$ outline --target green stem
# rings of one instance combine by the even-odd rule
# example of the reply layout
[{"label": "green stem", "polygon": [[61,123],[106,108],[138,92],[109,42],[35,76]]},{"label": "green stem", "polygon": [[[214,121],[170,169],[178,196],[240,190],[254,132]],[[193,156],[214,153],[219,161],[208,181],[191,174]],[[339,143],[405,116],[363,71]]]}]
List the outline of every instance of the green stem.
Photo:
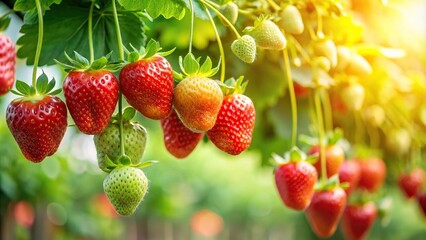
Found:
[{"label": "green stem", "polygon": [[[43,25],[44,27],[43,19],[42,6],[41,8],[40,0],[35,0],[37,10],[38,18],[38,35],[36,51],[35,56],[33,69],[32,76],[32,84],[35,88],[36,85],[37,74],[37,70],[41,53],[42,48],[43,36]],[[36,89],[36,95],[37,93],[37,88],[34,89]]]},{"label": "green stem", "polygon": [[279,5],[272,0],[267,0],[267,1],[275,11],[280,11],[281,9]]},{"label": "green stem", "polygon": [[[118,17],[117,13],[116,4],[116,0],[113,0],[112,3],[114,19],[115,24],[115,28],[117,36],[117,40],[120,58],[121,62],[125,60],[122,40]],[[123,108],[122,98],[122,94],[121,89],[119,93],[118,106],[118,119],[119,123],[120,143],[120,152],[122,156],[125,155],[124,141],[123,126],[122,108]]]},{"label": "green stem", "polygon": [[189,48],[188,53],[191,53],[192,51],[193,35],[194,29],[195,13],[192,0],[189,0],[189,2],[191,13],[191,20],[190,33],[190,37]]},{"label": "green stem", "polygon": [[94,55],[93,38],[93,29],[92,31],[93,23],[93,11],[95,3],[95,1],[93,0],[92,1],[89,12],[88,27],[88,33],[89,43],[90,59],[90,63],[93,63],[94,59]]},{"label": "green stem", "polygon": [[217,28],[211,15],[205,4],[203,4],[204,7],[210,21],[215,32],[216,38],[218,43],[218,47],[220,52],[221,62],[221,70],[220,81],[223,82],[225,81],[225,72],[226,68],[225,59],[225,55],[222,43]]},{"label": "green stem", "polygon": [[234,33],[239,40],[241,37],[240,35],[231,22],[229,22],[229,20],[213,6],[204,0],[198,0],[202,3],[215,12],[227,25],[228,26],[229,26]]},{"label": "green stem", "polygon": [[285,73],[287,78],[290,97],[291,108],[292,114],[292,126],[291,147],[292,147],[296,146],[297,128],[297,116],[297,103],[295,94],[294,85],[291,72],[289,56],[288,52],[286,47],[283,51],[283,55],[285,67]]},{"label": "green stem", "polygon": [[324,130],[323,115],[321,107],[320,90],[316,89],[314,98],[315,104],[315,109],[317,117],[317,121],[318,125],[317,124],[318,129],[318,133],[320,149],[320,153],[321,173],[321,179],[324,181],[328,179],[327,175],[325,149],[325,144],[324,140],[325,135]]},{"label": "green stem", "polygon": [[331,104],[329,94],[325,91],[324,91],[322,96],[324,113],[325,117],[325,127],[327,131],[332,131],[333,129],[333,117],[331,108]]},{"label": "green stem", "polygon": [[311,57],[310,59],[309,55],[298,41],[293,36],[289,35],[285,36],[293,43],[298,52],[299,52],[306,62],[309,63],[311,62]]}]

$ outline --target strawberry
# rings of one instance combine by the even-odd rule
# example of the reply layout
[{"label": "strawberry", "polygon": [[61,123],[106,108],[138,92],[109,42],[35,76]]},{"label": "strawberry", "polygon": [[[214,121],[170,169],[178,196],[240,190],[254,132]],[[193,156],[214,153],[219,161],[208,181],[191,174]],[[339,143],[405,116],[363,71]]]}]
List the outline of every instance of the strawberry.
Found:
[{"label": "strawberry", "polygon": [[417,201],[421,210],[422,210],[423,215],[426,217],[426,192],[424,192],[417,195]]},{"label": "strawberry", "polygon": [[190,53],[186,55],[184,61],[180,56],[180,63],[182,70],[186,77],[179,76],[179,78],[183,78],[177,85],[174,90],[174,96],[173,105],[176,112],[183,124],[189,129],[194,132],[205,132],[211,129],[214,125],[223,100],[223,94],[219,85],[213,80],[209,78],[218,72],[218,67],[212,69],[212,61],[207,57],[204,63],[200,67],[199,58],[198,60]]},{"label": "strawberry", "polygon": [[255,61],[256,55],[256,43],[254,39],[249,35],[243,35],[241,38],[234,40],[232,44],[231,45],[231,49],[235,56],[236,56],[241,60],[247,63],[252,63]]},{"label": "strawberry", "polygon": [[[344,152],[341,146],[336,144],[331,144],[333,145],[327,145],[325,148],[325,154],[326,164],[327,176],[330,177],[338,173],[341,165],[345,159]],[[318,159],[315,163],[314,165],[319,175],[321,176],[320,146],[319,145],[315,145],[313,146],[312,146],[308,153],[308,155],[313,155],[318,154]]]},{"label": "strawberry", "polygon": [[184,158],[188,156],[195,148],[204,135],[201,133],[197,133],[193,132],[187,128],[182,123],[174,110],[173,109],[170,116],[166,118],[161,120],[161,126],[163,130],[164,139],[164,143],[166,148],[171,154],[177,158]]},{"label": "strawberry", "polygon": [[293,83],[293,84],[296,97],[300,99],[304,99],[308,97],[310,93],[310,88],[303,86],[300,84],[296,82]]},{"label": "strawberry", "polygon": [[214,145],[223,151],[233,155],[237,155],[248,148],[251,143],[255,120],[255,109],[252,100],[244,95],[238,93],[234,93],[227,96],[224,99],[215,124],[213,128],[207,131],[207,135]]},{"label": "strawberry", "polygon": [[367,60],[362,56],[355,52],[351,52],[351,55],[348,64],[346,68],[346,72],[349,74],[362,76],[366,76],[371,74],[373,70],[371,66]]},{"label": "strawberry", "polygon": [[412,172],[406,173],[400,176],[398,182],[399,186],[407,198],[412,198],[416,196],[419,192],[423,183],[425,174],[423,170],[420,168],[416,168],[411,171]]},{"label": "strawberry", "polygon": [[361,172],[360,181],[359,179],[358,187],[362,189],[364,189],[370,192],[375,192],[382,185],[386,175],[386,166],[382,160],[377,158],[367,158],[369,159],[364,159],[358,160],[360,166]]},{"label": "strawberry", "polygon": [[305,210],[305,214],[312,229],[316,235],[323,238],[327,238],[333,235],[337,227],[337,225],[343,213],[347,198],[344,190],[339,187],[335,187],[334,189],[324,190],[317,192],[315,192],[311,200],[309,207]]},{"label": "strawberry", "polygon": [[76,125],[80,131],[86,134],[99,134],[106,128],[113,113],[118,100],[118,82],[116,78],[111,72],[103,70],[96,70],[85,72],[75,71],[71,71],[64,80],[63,89],[68,109]]},{"label": "strawberry", "polygon": [[365,238],[373,224],[376,218],[377,214],[377,207],[373,202],[369,202],[362,205],[350,205],[346,206],[342,219],[342,229],[345,239],[352,240],[360,240]]},{"label": "strawberry", "polygon": [[[232,24],[235,24],[238,18],[238,5],[231,1],[228,2],[220,6],[219,9],[220,13]],[[228,25],[226,22],[221,19],[220,19],[225,26]]]},{"label": "strawberry", "polygon": [[44,160],[47,156],[51,156],[56,152],[65,133],[67,126],[67,110],[65,105],[58,97],[47,95],[36,95],[18,98],[12,101],[7,108],[6,115],[7,124],[11,132],[25,157],[29,160],[36,163]]},{"label": "strawberry", "polygon": [[140,113],[149,118],[157,120],[165,118],[169,115],[172,109],[172,103],[174,82],[171,65],[165,58],[156,52],[161,49],[156,41],[152,40],[148,43],[146,50],[139,55],[135,52],[129,55],[130,63],[123,67],[120,73],[120,88],[128,103],[139,111]]},{"label": "strawberry", "polygon": [[63,89],[66,102],[70,114],[79,130],[84,133],[91,135],[100,134],[107,126],[111,118],[118,100],[119,91],[118,80],[111,71],[112,67],[108,63],[107,57],[102,57],[89,64],[88,60],[75,51],[75,59],[70,58],[65,52],[65,55],[71,65],[54,60],[68,72],[63,84]]},{"label": "strawberry", "polygon": [[[108,159],[117,164],[118,158],[121,156],[120,147],[119,123],[113,120],[102,133],[94,136],[94,142],[96,147],[97,153],[98,164],[101,169],[106,172],[110,172],[111,170],[108,164]],[[123,124],[123,128],[124,144],[125,154],[130,158],[132,163],[135,164],[141,163],[140,162],[145,149],[147,138],[147,133],[144,127],[136,122],[124,121]]]},{"label": "strawberry", "polygon": [[315,42],[314,41],[313,49],[316,56],[322,56],[326,57],[329,61],[332,68],[336,67],[338,59],[337,56],[337,49],[334,43],[331,39],[321,39]]},{"label": "strawberry", "polygon": [[285,48],[287,44],[285,37],[279,28],[275,23],[268,19],[263,17],[260,17],[255,21],[254,26],[245,28],[244,32],[252,36],[255,40],[256,44],[259,48],[277,50],[281,50]]},{"label": "strawberry", "polygon": [[9,92],[9,90],[13,87],[15,79],[15,70],[16,54],[15,47],[11,39],[7,36],[0,33],[0,96],[4,95]]},{"label": "strawberry", "polygon": [[360,167],[358,161],[354,160],[347,160],[349,161],[344,161],[340,168],[339,173],[339,179],[341,183],[347,183],[350,185],[345,189],[344,189],[348,197],[354,189],[358,186],[358,184],[360,177],[361,172]]},{"label": "strawberry", "polygon": [[283,9],[280,14],[280,21],[276,24],[280,27],[286,32],[293,34],[301,34],[304,30],[304,26],[303,22],[302,17],[298,9],[293,5],[289,5]]},{"label": "strawberry", "polygon": [[277,167],[275,171],[275,181],[277,189],[284,204],[288,207],[295,210],[303,210],[309,205],[314,191],[314,186],[318,177],[316,170],[311,164],[305,161],[306,155],[295,147],[290,152],[286,154],[286,160],[276,155],[273,156],[279,165]]},{"label": "strawberry", "polygon": [[148,187],[148,180],[142,170],[132,167],[126,166],[122,166],[114,169],[105,179],[103,183],[104,191],[117,213],[123,216],[128,216],[134,213],[137,207],[142,201],[147,191]]},{"label": "strawberry", "polygon": [[341,92],[341,97],[344,103],[347,108],[348,109],[352,111],[357,111],[361,109],[365,98],[365,92],[364,88],[361,84],[357,83],[351,83],[344,87]]}]

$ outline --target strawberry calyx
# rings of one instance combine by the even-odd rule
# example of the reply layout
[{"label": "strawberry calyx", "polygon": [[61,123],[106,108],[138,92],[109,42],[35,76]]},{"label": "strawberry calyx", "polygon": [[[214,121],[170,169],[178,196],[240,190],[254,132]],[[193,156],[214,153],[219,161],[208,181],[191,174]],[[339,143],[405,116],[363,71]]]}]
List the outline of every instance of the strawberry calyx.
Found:
[{"label": "strawberry calyx", "polygon": [[44,98],[45,95],[55,95],[59,94],[62,90],[61,88],[54,90],[52,89],[56,86],[56,81],[53,77],[49,82],[47,75],[43,72],[38,78],[35,86],[31,86],[24,82],[25,81],[17,80],[15,84],[16,90],[12,89],[11,92],[15,94],[23,97],[23,99],[28,100],[34,102],[38,101]]},{"label": "strawberry calyx", "polygon": [[272,20],[272,17],[270,16],[264,15],[260,15],[254,22],[253,26],[247,26],[243,31],[244,33],[248,33],[252,32],[263,25],[264,21],[271,20]]},{"label": "strawberry calyx", "polygon": [[[337,144],[341,141],[343,141],[343,133],[342,129],[338,128],[333,129],[335,130],[326,133],[325,136],[325,142],[327,146],[331,146]],[[318,138],[317,137],[313,137],[301,134],[299,137],[299,141],[304,144],[310,146],[318,145],[320,142]]]},{"label": "strawberry calyx", "polygon": [[[129,122],[135,117],[136,113],[136,109],[130,106],[124,107],[122,117],[123,123],[128,122]],[[119,120],[119,115],[118,113],[111,117],[111,122],[118,122]]]},{"label": "strawberry calyx", "polygon": [[132,167],[142,169],[150,166],[153,164],[159,162],[155,160],[146,161],[136,164],[132,164],[130,157],[124,154],[118,158],[117,163],[114,163],[106,154],[105,158],[106,168],[111,171],[117,168],[124,167]]},{"label": "strawberry calyx", "polygon": [[280,156],[274,153],[272,155],[272,164],[276,166],[284,165],[290,163],[295,163],[303,161],[313,164],[317,161],[317,154],[308,156],[305,152],[301,151],[296,145],[292,149],[285,153],[283,157]]},{"label": "strawberry calyx", "polygon": [[0,32],[5,31],[8,27],[10,23],[11,19],[8,15],[8,13],[6,13],[6,14],[0,17]]},{"label": "strawberry calyx", "polygon": [[196,59],[194,55],[192,53],[188,53],[183,59],[181,55],[179,58],[179,63],[182,73],[182,74],[176,73],[178,72],[173,71],[173,75],[176,80],[179,81],[184,79],[184,76],[197,76],[206,77],[208,78],[214,76],[219,70],[221,59],[219,59],[218,65],[214,68],[211,60],[210,57],[206,57],[205,61],[201,64],[201,57],[200,57]]},{"label": "strawberry calyx", "polygon": [[133,50],[128,56],[128,62],[133,63],[138,61],[142,59],[148,59],[156,55],[159,55],[164,57],[169,55],[174,52],[175,48],[172,49],[168,51],[162,52],[161,51],[162,49],[159,42],[158,42],[153,39],[152,39],[147,43],[146,47],[142,47],[139,50],[135,49],[132,45]]},{"label": "strawberry calyx", "polygon": [[110,62],[109,59],[112,53],[112,51],[106,55],[99,58],[90,63],[89,60],[80,54],[74,50],[74,58],[71,58],[65,51],[64,53],[69,63],[63,63],[55,59],[54,60],[57,64],[61,66],[66,72],[75,71],[81,71],[85,72],[97,70],[107,70],[113,72],[115,72],[122,68],[122,63],[116,62]]},{"label": "strawberry calyx", "polygon": [[216,81],[222,90],[222,91],[225,97],[226,96],[233,94],[244,94],[248,81],[244,81],[244,76],[241,76],[237,79],[233,78],[233,77],[228,79],[223,82],[219,81]]},{"label": "strawberry calyx", "polygon": [[321,178],[315,185],[314,190],[317,192],[331,191],[337,188],[345,189],[349,187],[349,184],[347,183],[340,183],[339,179],[338,174],[336,174],[331,177],[327,179]]}]

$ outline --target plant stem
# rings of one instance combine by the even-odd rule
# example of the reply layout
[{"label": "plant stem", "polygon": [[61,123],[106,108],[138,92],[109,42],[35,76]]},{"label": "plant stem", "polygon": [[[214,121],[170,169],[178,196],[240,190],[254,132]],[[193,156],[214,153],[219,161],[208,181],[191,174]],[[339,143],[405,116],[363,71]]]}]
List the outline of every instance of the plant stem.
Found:
[{"label": "plant stem", "polygon": [[324,130],[323,115],[321,107],[320,90],[316,89],[314,98],[317,118],[318,135],[319,139],[321,168],[321,179],[325,181],[328,178],[327,175],[325,149],[325,144],[324,139],[325,135]]},{"label": "plant stem", "polygon": [[192,49],[193,37],[194,27],[195,13],[192,0],[189,0],[189,3],[191,11],[191,20],[190,33],[190,37],[189,48],[188,53],[192,53]]},{"label": "plant stem", "polygon": [[332,131],[333,129],[333,119],[330,100],[329,95],[325,90],[322,95],[323,105],[324,112],[325,118],[325,127],[327,131]]},{"label": "plant stem", "polygon": [[291,144],[291,148],[295,146],[296,146],[297,128],[297,113],[298,115],[297,108],[297,102],[295,94],[294,86],[291,72],[289,56],[287,48],[286,47],[283,51],[283,55],[285,67],[285,73],[287,78],[290,97],[291,108],[292,114],[292,127]]},{"label": "plant stem", "polygon": [[309,63],[311,62],[311,59],[308,54],[299,42],[293,36],[289,35],[285,36],[292,42],[297,50],[308,64]]},{"label": "plant stem", "polygon": [[227,25],[228,26],[229,26],[234,33],[239,40],[241,37],[240,35],[231,22],[229,22],[229,20],[213,6],[204,0],[198,0],[202,3],[215,12]]},{"label": "plant stem", "polygon": [[[116,0],[113,0],[112,3],[114,18],[116,34],[117,34],[117,40],[120,58],[121,61],[124,61],[124,53],[122,40],[118,17],[117,13],[116,4]],[[125,155],[124,141],[123,126],[122,107],[123,109],[122,102],[122,93],[120,89],[119,93],[118,106],[118,120],[119,124],[120,142],[120,152],[122,156]]]},{"label": "plant stem", "polygon": [[93,38],[93,32],[92,28],[93,22],[93,11],[95,3],[95,1],[93,0],[92,1],[89,12],[88,27],[88,33],[89,43],[90,59],[90,63],[93,63],[94,59],[94,55]]},{"label": "plant stem", "polygon": [[[35,0],[37,10],[38,18],[38,35],[36,51],[35,56],[33,69],[32,76],[32,84],[35,88],[36,85],[37,74],[37,70],[41,53],[42,48],[43,36],[43,25],[44,25],[43,21],[43,17],[42,8],[40,2],[40,0]],[[36,95],[37,93],[37,88],[34,89],[36,89]]]},{"label": "plant stem", "polygon": [[267,0],[267,1],[275,11],[277,11],[281,10],[280,6],[272,0]]},{"label": "plant stem", "polygon": [[217,29],[213,19],[210,13],[205,4],[203,4],[204,7],[210,21],[215,32],[216,37],[220,54],[221,60],[221,70],[220,81],[223,82],[225,81],[225,72],[226,68],[225,59],[225,55],[222,43]]}]

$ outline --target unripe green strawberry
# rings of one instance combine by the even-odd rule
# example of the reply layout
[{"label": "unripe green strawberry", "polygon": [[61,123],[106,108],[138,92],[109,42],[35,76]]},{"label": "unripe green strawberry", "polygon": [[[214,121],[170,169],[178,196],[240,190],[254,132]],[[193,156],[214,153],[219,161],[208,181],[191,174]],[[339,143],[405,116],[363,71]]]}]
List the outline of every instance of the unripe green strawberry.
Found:
[{"label": "unripe green strawberry", "polygon": [[244,31],[246,32],[254,38],[257,46],[264,49],[281,50],[286,47],[286,40],[283,34],[279,28],[275,23],[267,19],[261,18],[255,21],[254,27],[247,27]]},{"label": "unripe green strawberry", "polygon": [[358,83],[352,83],[343,88],[341,92],[341,96],[343,101],[345,105],[348,109],[353,111],[357,111],[361,109],[364,102],[365,96],[365,91],[363,86]]},{"label": "unripe green strawberry", "polygon": [[234,54],[241,60],[247,63],[253,63],[255,59],[256,55],[256,43],[254,39],[249,35],[244,35],[240,38],[235,40],[231,45],[231,49]]},{"label": "unripe green strawberry", "polygon": [[372,68],[368,61],[362,56],[357,53],[353,52],[352,52],[348,65],[346,69],[347,73],[350,74],[362,76],[370,75],[372,72]]},{"label": "unripe green strawberry", "polygon": [[184,125],[193,132],[204,132],[210,130],[215,124],[217,116],[222,104],[223,96],[222,90],[216,82],[207,77],[194,75],[196,76],[189,76],[182,80],[174,89],[174,102],[173,102],[176,112]]},{"label": "unripe green strawberry", "polygon": [[133,214],[137,207],[142,201],[147,191],[148,187],[148,180],[145,175],[140,169],[132,167],[124,166],[126,167],[118,167],[113,170],[105,179],[103,183],[103,187],[106,194],[111,203],[114,207],[117,212],[121,215],[126,216]]},{"label": "unripe green strawberry", "polygon": [[[101,169],[106,172],[112,171],[108,167],[107,160],[107,156],[112,162],[118,164],[117,159],[121,156],[120,149],[120,143],[119,126],[118,122],[111,122],[108,126],[101,134],[94,136],[94,140],[97,152],[98,164]],[[139,164],[145,149],[147,136],[147,133],[144,127],[137,123],[127,122],[123,122],[123,130],[125,151],[126,155],[130,158],[133,164]]]},{"label": "unripe green strawberry", "polygon": [[291,5],[288,6],[282,10],[280,14],[281,19],[280,20],[277,24],[286,32],[293,34],[301,34],[304,30],[304,26],[303,22],[302,17],[299,11],[295,6]]},{"label": "unripe green strawberry", "polygon": [[338,46],[336,47],[337,55],[337,63],[334,69],[336,71],[340,72],[345,70],[348,65],[352,54],[348,47],[344,46]]},{"label": "unripe green strawberry", "polygon": [[327,58],[330,62],[330,64],[332,68],[336,67],[338,59],[337,58],[337,50],[335,45],[333,41],[329,39],[323,39],[314,43],[313,49],[316,56],[323,56]]},{"label": "unripe green strawberry", "polygon": [[[223,16],[227,18],[227,19],[231,24],[235,24],[238,18],[238,5],[237,5],[232,1],[220,6],[219,10],[222,14]],[[227,23],[221,19],[220,19],[225,26],[227,25]]]}]

